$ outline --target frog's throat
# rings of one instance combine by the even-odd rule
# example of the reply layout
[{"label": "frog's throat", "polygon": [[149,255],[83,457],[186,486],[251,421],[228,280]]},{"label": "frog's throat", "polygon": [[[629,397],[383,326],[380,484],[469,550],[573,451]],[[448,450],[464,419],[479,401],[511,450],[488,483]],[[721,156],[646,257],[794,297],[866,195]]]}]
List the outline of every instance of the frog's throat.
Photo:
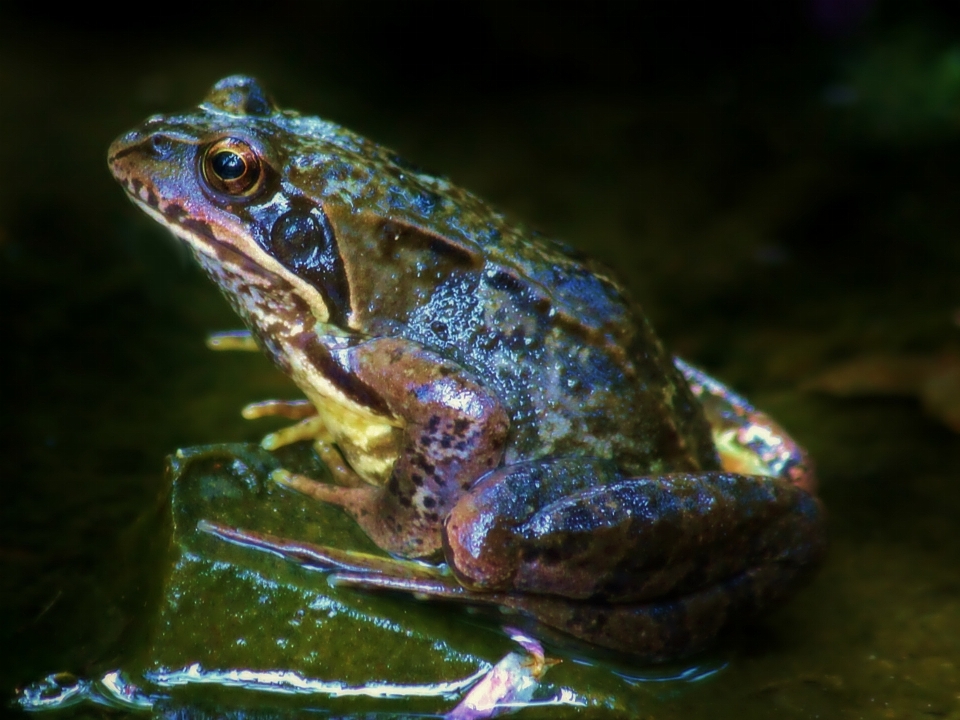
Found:
[{"label": "frog's throat", "polygon": [[310,309],[313,321],[329,326],[329,310],[319,291],[311,285],[292,273],[267,253],[259,250],[252,238],[242,237],[243,247],[238,247],[237,243],[217,237],[213,225],[187,217],[183,219],[172,219],[137,195],[127,193],[135,205],[185,243],[198,255],[198,260],[210,274],[215,266],[221,270],[215,273],[215,282],[226,290],[230,285],[223,280],[226,274],[232,273],[249,281],[257,281],[257,285],[267,292],[275,283],[270,277],[281,278],[288,284]]}]

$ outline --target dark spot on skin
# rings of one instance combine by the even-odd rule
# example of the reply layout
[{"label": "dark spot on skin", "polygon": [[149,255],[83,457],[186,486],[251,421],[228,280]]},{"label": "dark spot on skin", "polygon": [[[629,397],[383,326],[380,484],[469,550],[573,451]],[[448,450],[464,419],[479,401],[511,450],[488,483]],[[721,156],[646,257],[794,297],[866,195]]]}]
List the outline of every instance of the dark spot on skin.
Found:
[{"label": "dark spot on skin", "polygon": [[531,563],[537,560],[540,554],[540,552],[538,548],[531,546],[523,548],[521,552],[521,561],[524,563]]},{"label": "dark spot on skin", "polygon": [[515,296],[522,295],[525,289],[523,283],[515,276],[504,271],[498,271],[488,281],[492,288],[503,291]]},{"label": "dark spot on skin", "polygon": [[438,374],[442,377],[446,377],[457,372],[454,368],[449,367],[445,365],[441,365],[437,370]]},{"label": "dark spot on skin", "polygon": [[513,350],[523,350],[526,346],[526,330],[523,326],[517,328],[507,336],[508,342],[506,343],[507,347]]},{"label": "dark spot on skin", "polygon": [[439,426],[440,422],[440,417],[437,415],[432,415],[428,423],[428,429],[432,432],[436,432]]},{"label": "dark spot on skin", "polygon": [[423,507],[429,509],[435,507],[436,501],[434,497],[430,496],[425,496],[422,501]]},{"label": "dark spot on skin", "polygon": [[439,515],[435,512],[429,512],[431,513],[426,513],[424,517],[431,523],[436,523],[439,519]]},{"label": "dark spot on skin", "polygon": [[163,210],[163,214],[169,219],[176,222],[186,216],[187,214],[183,207],[176,203],[169,203]]},{"label": "dark spot on skin", "polygon": [[533,304],[533,310],[542,317],[548,317],[550,309],[552,308],[552,304],[548,298],[537,298]]},{"label": "dark spot on skin", "polygon": [[415,486],[420,487],[423,485],[423,478],[420,474],[412,473],[410,477]]},{"label": "dark spot on skin", "polygon": [[426,474],[433,476],[435,475],[435,466],[427,461],[423,456],[418,454],[414,458],[412,462],[419,467],[424,470]]},{"label": "dark spot on skin", "polygon": [[440,442],[441,447],[445,449],[449,449],[451,445],[452,441],[448,434],[444,434]]},{"label": "dark spot on skin", "polygon": [[411,499],[409,496],[401,495],[398,498],[399,503],[404,507],[411,507]]},{"label": "dark spot on skin", "polygon": [[426,447],[432,444],[432,438],[427,435],[422,435],[420,439],[420,444]]},{"label": "dark spot on skin", "polygon": [[211,227],[207,222],[193,218],[186,218],[179,223],[182,227],[190,231],[215,243],[217,242]]},{"label": "dark spot on skin", "polygon": [[159,198],[156,194],[152,188],[147,190],[147,204],[154,208],[159,208]]},{"label": "dark spot on skin", "polygon": [[470,425],[470,422],[466,420],[461,418],[454,421],[453,426],[453,430],[454,434],[459,435],[463,435]]},{"label": "dark spot on skin", "polygon": [[433,321],[430,326],[431,331],[436,335],[439,340],[444,341],[448,339],[447,325],[440,321]]},{"label": "dark spot on skin", "polygon": [[464,490],[468,490],[471,486],[471,483],[468,481],[466,481],[461,484],[461,486]]},{"label": "dark spot on skin", "polygon": [[391,494],[396,495],[399,493],[399,482],[398,478],[396,474],[393,474],[390,478],[387,484],[387,489]]},{"label": "dark spot on skin", "polygon": [[467,443],[464,441],[458,441],[454,446],[455,449],[462,452],[463,451],[467,448]]},{"label": "dark spot on skin", "polygon": [[140,190],[142,189],[143,185],[142,181],[134,177],[131,182],[132,189],[134,194],[139,195]]},{"label": "dark spot on skin", "polygon": [[543,550],[542,555],[544,562],[548,564],[556,564],[562,560],[562,554],[557,548],[551,547]]}]

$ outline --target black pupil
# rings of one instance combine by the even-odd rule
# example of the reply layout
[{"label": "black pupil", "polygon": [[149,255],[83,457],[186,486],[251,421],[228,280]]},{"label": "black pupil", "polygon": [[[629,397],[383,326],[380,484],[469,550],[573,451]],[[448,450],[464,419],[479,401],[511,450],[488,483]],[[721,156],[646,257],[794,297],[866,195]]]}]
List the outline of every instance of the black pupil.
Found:
[{"label": "black pupil", "polygon": [[211,162],[212,168],[218,177],[226,181],[238,179],[246,172],[246,164],[243,158],[235,152],[226,150],[222,150],[214,155]]}]

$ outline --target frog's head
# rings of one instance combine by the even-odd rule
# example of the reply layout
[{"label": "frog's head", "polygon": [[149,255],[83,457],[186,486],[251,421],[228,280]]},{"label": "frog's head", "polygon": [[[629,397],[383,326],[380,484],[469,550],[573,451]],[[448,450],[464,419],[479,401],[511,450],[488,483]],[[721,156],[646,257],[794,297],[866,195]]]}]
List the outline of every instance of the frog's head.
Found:
[{"label": "frog's head", "polygon": [[297,331],[317,322],[343,326],[350,307],[342,260],[330,221],[320,203],[310,201],[287,182],[288,165],[297,148],[297,137],[287,126],[298,119],[294,113],[282,113],[254,79],[235,75],[217,83],[197,111],[183,115],[153,116],[137,129],[118,138],[109,149],[108,166],[136,204],[189,245],[200,262],[246,321],[262,336],[274,336],[281,330]]},{"label": "frog's head", "polygon": [[476,243],[496,246],[502,227],[501,217],[473,196],[401,160],[395,154],[331,122],[279,109],[256,80],[236,75],[219,81],[196,110],[180,115],[155,116],[113,143],[108,158],[111,170],[137,205],[183,240],[262,341],[285,330],[308,329],[318,322],[328,331],[337,328],[370,334],[405,323],[414,309],[449,275],[483,266],[486,248]]},{"label": "frog's head", "polygon": [[113,143],[109,153],[110,168],[135,203],[190,246],[203,267],[266,346],[283,332],[295,333],[319,325],[324,332],[344,331],[369,335],[391,333],[409,323],[438,286],[482,269],[492,257],[510,275],[523,271],[509,268],[519,259],[549,268],[560,260],[532,242],[513,242],[501,216],[474,196],[399,159],[394,153],[331,122],[279,109],[255,79],[234,75],[218,82],[197,109],[183,114],[154,116]]}]

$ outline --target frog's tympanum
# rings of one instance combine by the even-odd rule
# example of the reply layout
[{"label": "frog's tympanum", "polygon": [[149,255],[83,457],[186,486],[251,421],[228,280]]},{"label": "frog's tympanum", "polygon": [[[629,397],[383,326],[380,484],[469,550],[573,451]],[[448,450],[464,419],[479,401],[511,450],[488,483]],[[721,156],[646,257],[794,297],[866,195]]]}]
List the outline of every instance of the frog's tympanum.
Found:
[{"label": "frog's tympanum", "polygon": [[[725,627],[770,606],[788,594],[824,553],[823,515],[803,453],[773,422],[704,374],[670,357],[625,289],[600,265],[507,219],[482,200],[336,124],[279,109],[255,80],[237,76],[221,80],[193,113],[153,117],[111,145],[110,168],[138,206],[184,241],[248,326],[257,344],[298,385],[309,401],[263,402],[246,408],[246,416],[280,415],[300,422],[264,439],[266,448],[311,439],[331,469],[335,485],[281,471],[274,479],[348,513],[390,558],[310,546],[241,529],[207,526],[217,535],[333,567],[339,583],[512,608],[591,643],[652,658],[674,657],[703,647]],[[435,568],[409,559],[446,560]],[[725,440],[740,438],[739,451]]]}]

